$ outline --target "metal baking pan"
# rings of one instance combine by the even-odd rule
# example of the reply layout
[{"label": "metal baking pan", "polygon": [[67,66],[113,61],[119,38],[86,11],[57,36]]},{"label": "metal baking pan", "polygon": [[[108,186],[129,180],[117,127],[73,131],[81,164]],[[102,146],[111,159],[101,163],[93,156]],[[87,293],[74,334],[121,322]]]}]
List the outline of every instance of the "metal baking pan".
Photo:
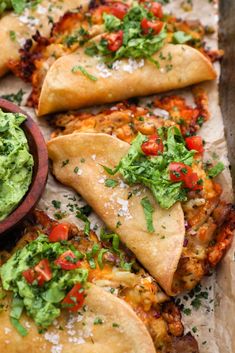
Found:
[{"label": "metal baking pan", "polygon": [[231,167],[231,171],[233,180],[233,190],[235,190],[235,19],[235,0],[220,0],[219,3],[220,20],[219,27],[219,42],[220,48],[224,50],[225,54],[221,64],[221,74],[219,91],[220,95],[220,101],[225,127],[225,134],[228,146],[229,159]]}]

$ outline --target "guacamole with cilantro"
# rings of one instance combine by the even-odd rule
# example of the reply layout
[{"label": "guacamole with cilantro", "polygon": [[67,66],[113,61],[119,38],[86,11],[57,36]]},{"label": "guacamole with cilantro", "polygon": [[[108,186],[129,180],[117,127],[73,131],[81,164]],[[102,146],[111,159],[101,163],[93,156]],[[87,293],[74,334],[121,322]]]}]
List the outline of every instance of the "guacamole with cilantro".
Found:
[{"label": "guacamole with cilantro", "polygon": [[19,114],[6,113],[0,110],[0,221],[4,220],[16,207],[22,199],[28,190],[32,180],[33,164],[33,158],[29,151],[29,147],[24,132],[20,126],[26,118],[26,116]]}]

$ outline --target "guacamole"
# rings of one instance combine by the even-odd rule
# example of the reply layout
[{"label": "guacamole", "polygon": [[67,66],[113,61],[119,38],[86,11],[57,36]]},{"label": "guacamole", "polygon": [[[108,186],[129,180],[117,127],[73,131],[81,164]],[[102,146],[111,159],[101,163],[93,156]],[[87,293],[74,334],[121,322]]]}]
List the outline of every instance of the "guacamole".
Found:
[{"label": "guacamole", "polygon": [[23,130],[20,127],[21,123],[26,119],[26,116],[19,114],[5,113],[0,109],[0,222],[4,219],[12,212],[22,199],[28,190],[32,180],[33,164],[33,157],[29,152],[29,148],[26,137]]},{"label": "guacamole", "polygon": [[[11,306],[10,318],[14,320],[19,320],[23,311],[26,310],[27,314],[33,319],[38,327],[46,329],[51,325],[56,318],[60,316],[61,309],[66,306],[63,301],[67,294],[75,284],[79,283],[82,285],[86,283],[89,270],[80,268],[75,268],[74,264],[85,256],[77,250],[73,245],[66,241],[51,243],[46,235],[40,234],[38,238],[17,251],[0,269],[0,278],[2,282],[2,286],[4,290],[13,292],[13,298]],[[46,261],[48,265],[40,268],[40,275],[45,274],[46,278],[45,283],[40,283],[40,277],[31,280],[32,273],[37,273],[39,264]],[[70,270],[61,268],[61,264],[55,260],[62,257],[64,253],[66,255],[63,261],[67,260],[73,269]],[[72,252],[75,258],[71,258],[68,254],[68,251]],[[14,321],[11,323],[18,329],[19,323],[17,327]],[[22,334],[22,326],[20,332]]]}]

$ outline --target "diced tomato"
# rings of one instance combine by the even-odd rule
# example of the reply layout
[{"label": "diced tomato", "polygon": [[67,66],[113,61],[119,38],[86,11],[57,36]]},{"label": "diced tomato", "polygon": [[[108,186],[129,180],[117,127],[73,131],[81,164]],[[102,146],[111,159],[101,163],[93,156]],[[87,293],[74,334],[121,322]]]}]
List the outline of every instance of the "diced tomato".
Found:
[{"label": "diced tomato", "polygon": [[179,162],[171,162],[169,166],[170,177],[171,181],[176,182],[184,182],[185,180],[185,176],[192,173],[192,168],[188,166],[183,163]]},{"label": "diced tomato", "polygon": [[22,273],[22,274],[26,281],[30,284],[32,284],[36,279],[36,274],[34,270],[35,269],[30,268],[26,270]]},{"label": "diced tomato", "polygon": [[162,5],[157,2],[153,2],[151,5],[150,10],[154,15],[155,16],[161,19],[163,16],[163,12]]},{"label": "diced tomato", "polygon": [[128,5],[121,2],[114,2],[110,4],[110,13],[118,18],[122,20],[128,11],[129,7]]},{"label": "diced tomato", "polygon": [[59,257],[56,261],[55,259],[55,264],[59,266],[64,270],[72,270],[77,268],[80,267],[80,261],[78,261],[75,254],[70,250],[67,251],[61,255]]},{"label": "diced tomato", "polygon": [[82,306],[84,302],[84,291],[80,283],[78,283],[74,285],[74,286],[66,296],[62,302],[62,306],[63,305],[70,311],[75,312],[79,310]]},{"label": "diced tomato", "polygon": [[52,277],[52,274],[49,261],[47,260],[49,259],[43,259],[36,265],[34,269],[37,274],[38,285],[41,286],[46,282],[50,281]]},{"label": "diced tomato", "polygon": [[122,20],[128,11],[129,7],[128,5],[121,2],[111,2],[107,5],[103,5],[94,10],[92,17],[93,22],[98,24],[99,23],[100,25],[103,21],[103,15],[104,13],[109,14],[111,14]]},{"label": "diced tomato", "polygon": [[199,179],[197,174],[193,172],[191,167],[184,164],[185,163],[177,162],[173,162],[169,164],[170,179],[171,181],[176,182],[183,182],[183,186],[192,190],[197,191],[195,190],[200,190],[203,188],[202,184]]},{"label": "diced tomato", "polygon": [[118,50],[122,45],[123,41],[123,31],[121,30],[115,33],[112,33],[106,36],[105,35],[105,39],[108,41],[108,45],[107,46],[109,50],[114,52]]},{"label": "diced tomato", "polygon": [[23,276],[29,284],[31,284],[35,281],[37,281],[39,286],[41,286],[46,282],[51,280],[52,276],[52,274],[49,261],[47,259],[43,259],[33,268],[31,268],[27,270],[22,273]]},{"label": "diced tomato", "polygon": [[203,141],[201,137],[199,136],[193,136],[185,138],[186,145],[189,150],[196,150],[197,152],[202,154],[204,151],[203,145]]},{"label": "diced tomato", "polygon": [[141,148],[145,155],[152,156],[156,156],[162,153],[164,148],[163,145],[163,143],[160,137],[157,134],[149,136],[147,141],[142,144]]},{"label": "diced tomato", "polygon": [[147,20],[147,18],[143,18],[141,22],[141,27],[145,35],[151,33],[156,34],[160,33],[163,27],[163,22],[159,21],[158,20],[154,22]]},{"label": "diced tomato", "polygon": [[49,236],[49,241],[52,242],[58,242],[66,240],[68,240],[69,228],[67,224],[63,224],[61,223],[53,228]]},{"label": "diced tomato", "polygon": [[194,191],[201,190],[203,189],[203,185],[202,184],[199,180],[198,175],[196,173],[192,172],[191,174],[187,174],[184,181],[185,187],[186,187]]}]

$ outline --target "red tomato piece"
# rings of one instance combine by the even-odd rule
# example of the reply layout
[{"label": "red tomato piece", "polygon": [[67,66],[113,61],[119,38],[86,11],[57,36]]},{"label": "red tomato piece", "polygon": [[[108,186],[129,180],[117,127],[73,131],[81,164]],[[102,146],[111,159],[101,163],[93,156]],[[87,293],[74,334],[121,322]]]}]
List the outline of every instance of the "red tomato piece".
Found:
[{"label": "red tomato piece", "polygon": [[141,148],[145,155],[152,156],[156,156],[162,153],[164,148],[163,145],[163,143],[160,137],[157,134],[149,136],[147,141],[142,144]]},{"label": "red tomato piece", "polygon": [[141,27],[145,35],[151,33],[156,34],[160,33],[163,27],[163,22],[159,21],[152,22],[152,21],[147,20],[147,18],[143,18],[141,22]]},{"label": "red tomato piece", "polygon": [[22,273],[22,274],[26,281],[30,284],[32,284],[36,279],[36,274],[34,270],[35,269],[30,268],[26,270]]},{"label": "red tomato piece", "polygon": [[201,182],[199,182],[199,179],[197,174],[193,172],[193,173],[186,175],[185,178],[184,183],[185,187],[186,187],[194,191],[202,190],[203,188],[203,186]]},{"label": "red tomato piece", "polygon": [[191,174],[192,174],[192,168],[188,166],[183,163],[179,162],[173,162],[169,164],[170,179],[171,181],[176,182],[184,182],[185,180],[186,175]]},{"label": "red tomato piece", "polygon": [[189,150],[196,150],[197,152],[202,154],[204,152],[203,141],[201,137],[199,136],[193,136],[185,138],[186,145]]},{"label": "red tomato piece", "polygon": [[36,265],[34,269],[37,274],[38,285],[41,286],[45,283],[44,282],[50,281],[52,277],[52,273],[48,259],[43,259]]},{"label": "red tomato piece", "polygon": [[150,10],[154,15],[155,16],[161,19],[163,16],[163,12],[162,5],[156,2],[155,2],[151,4]]},{"label": "red tomato piece", "polygon": [[33,268],[31,268],[27,270],[22,273],[23,276],[29,284],[31,284],[35,281],[37,281],[39,286],[41,286],[46,282],[51,280],[52,276],[52,274],[49,261],[47,259],[43,259]]},{"label": "red tomato piece", "polygon": [[72,270],[77,268],[80,267],[80,261],[78,261],[75,254],[70,250],[69,250],[62,254],[61,254],[57,260],[55,260],[55,264],[59,266],[64,270]]},{"label": "red tomato piece", "polygon": [[75,312],[79,310],[82,306],[84,302],[84,291],[80,283],[78,283],[74,285],[74,286],[62,301],[62,305],[64,304],[65,307],[70,311]]},{"label": "red tomato piece", "polygon": [[202,190],[203,187],[201,182],[200,182],[197,174],[193,172],[191,167],[184,164],[185,163],[177,162],[171,162],[169,166],[170,177],[171,181],[176,182],[183,182],[184,187],[195,191],[200,190]]},{"label": "red tomato piece", "polygon": [[59,224],[53,228],[49,236],[49,241],[52,242],[57,242],[61,241],[68,240],[69,228],[67,224],[61,224],[63,223]]},{"label": "red tomato piece", "polygon": [[128,5],[121,2],[115,2],[110,4],[110,13],[118,18],[122,20],[128,11],[129,10],[129,6]]},{"label": "red tomato piece", "polygon": [[121,30],[115,33],[112,33],[106,36],[105,35],[105,39],[108,41],[108,45],[107,46],[109,50],[114,52],[118,50],[122,45],[123,41],[123,31]]}]

